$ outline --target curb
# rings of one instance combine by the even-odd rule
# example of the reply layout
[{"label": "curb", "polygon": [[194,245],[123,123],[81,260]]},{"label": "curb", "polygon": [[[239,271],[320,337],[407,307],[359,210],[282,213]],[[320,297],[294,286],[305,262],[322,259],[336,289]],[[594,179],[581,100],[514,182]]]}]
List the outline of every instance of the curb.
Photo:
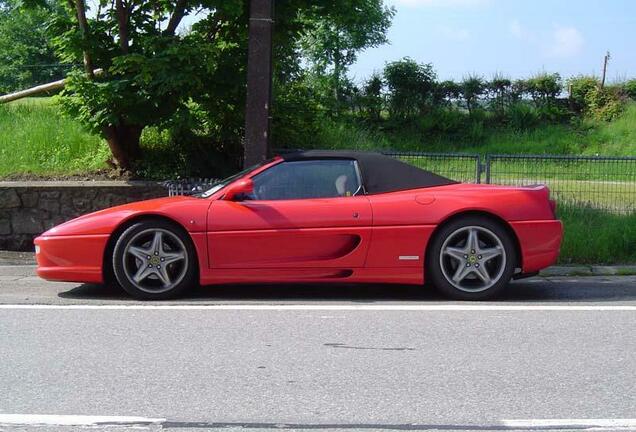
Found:
[{"label": "curb", "polygon": [[0,265],[35,265],[35,254],[32,252],[24,252],[4,251],[0,250]]},{"label": "curb", "polygon": [[570,265],[566,266],[553,266],[540,271],[539,276],[544,277],[567,276],[625,276],[636,275],[636,265],[624,265],[606,266],[592,265],[588,266],[578,265]]}]

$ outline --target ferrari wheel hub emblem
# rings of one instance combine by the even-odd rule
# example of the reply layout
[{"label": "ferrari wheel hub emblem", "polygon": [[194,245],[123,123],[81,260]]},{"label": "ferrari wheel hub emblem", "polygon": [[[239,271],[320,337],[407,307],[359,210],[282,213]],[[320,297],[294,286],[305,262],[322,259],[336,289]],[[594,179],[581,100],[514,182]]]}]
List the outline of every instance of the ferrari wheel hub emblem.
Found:
[{"label": "ferrari wheel hub emblem", "polygon": [[160,264],[161,262],[160,257],[158,256],[152,256],[149,261],[150,263],[151,264],[155,266]]}]

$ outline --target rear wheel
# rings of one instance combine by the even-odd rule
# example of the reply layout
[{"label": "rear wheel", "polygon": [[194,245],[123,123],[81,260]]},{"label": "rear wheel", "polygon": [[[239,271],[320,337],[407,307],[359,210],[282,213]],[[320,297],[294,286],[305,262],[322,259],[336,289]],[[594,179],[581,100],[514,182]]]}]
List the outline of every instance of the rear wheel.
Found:
[{"label": "rear wheel", "polygon": [[499,294],[505,287],[512,277],[517,260],[515,246],[509,232],[500,224],[488,218],[477,216],[465,216],[443,226],[433,239],[427,258],[427,276],[436,288],[449,297],[461,300],[487,300]]},{"label": "rear wheel", "polygon": [[166,221],[155,220],[136,223],[123,232],[115,245],[113,256],[113,271],[117,280],[123,288],[135,298],[153,300],[165,299],[175,297],[194,284],[196,273],[195,252],[191,240],[185,232]]}]

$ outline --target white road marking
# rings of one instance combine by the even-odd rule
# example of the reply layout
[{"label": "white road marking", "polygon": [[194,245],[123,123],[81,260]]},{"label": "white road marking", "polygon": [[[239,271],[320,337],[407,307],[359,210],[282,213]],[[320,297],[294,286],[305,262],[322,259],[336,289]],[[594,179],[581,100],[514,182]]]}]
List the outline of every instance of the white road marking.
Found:
[{"label": "white road marking", "polygon": [[0,310],[166,310],[189,311],[221,310],[238,311],[248,310],[279,311],[432,311],[568,311],[636,311],[636,305],[501,305],[473,304],[433,304],[429,305],[421,304],[412,305],[408,304],[399,305],[393,304],[380,305],[356,304],[214,304],[196,305],[192,304],[182,305],[140,304],[108,304],[102,305],[84,304],[0,304]]},{"label": "white road marking", "polygon": [[532,428],[545,429],[550,429],[561,428],[565,429],[572,428],[583,428],[587,430],[636,430],[636,419],[528,419],[526,420],[502,420],[502,424],[507,427],[528,429]]},{"label": "white road marking", "polygon": [[165,419],[130,416],[96,416],[74,415],[49,415],[27,414],[0,414],[0,425],[28,425],[33,426],[37,425],[50,426],[96,426],[101,424],[116,425],[142,425],[157,424],[165,422]]},{"label": "white road marking", "polygon": [[[134,416],[98,416],[76,415],[50,415],[28,414],[0,414],[0,426],[79,426],[83,427],[116,426],[122,426],[160,425],[166,422],[166,418],[150,418]],[[568,429],[572,428],[590,430],[636,430],[636,419],[520,419],[518,420],[502,420],[498,423],[506,429],[515,430],[543,430]]]}]

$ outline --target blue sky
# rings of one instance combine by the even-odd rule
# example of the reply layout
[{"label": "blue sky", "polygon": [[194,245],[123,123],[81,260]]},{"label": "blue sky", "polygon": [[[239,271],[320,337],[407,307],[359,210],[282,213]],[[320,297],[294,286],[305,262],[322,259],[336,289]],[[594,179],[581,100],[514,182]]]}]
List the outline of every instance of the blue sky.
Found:
[{"label": "blue sky", "polygon": [[608,49],[612,56],[608,72],[609,80],[636,77],[636,0],[386,0],[387,4],[395,6],[397,12],[388,35],[391,44],[361,52],[356,64],[351,67],[350,74],[358,82],[376,70],[380,71],[386,62],[408,56],[422,63],[432,62],[441,79],[460,79],[467,74],[476,73],[488,78],[497,73],[514,78],[526,77],[541,71],[558,72],[565,77],[580,74],[600,74],[604,55]]}]

